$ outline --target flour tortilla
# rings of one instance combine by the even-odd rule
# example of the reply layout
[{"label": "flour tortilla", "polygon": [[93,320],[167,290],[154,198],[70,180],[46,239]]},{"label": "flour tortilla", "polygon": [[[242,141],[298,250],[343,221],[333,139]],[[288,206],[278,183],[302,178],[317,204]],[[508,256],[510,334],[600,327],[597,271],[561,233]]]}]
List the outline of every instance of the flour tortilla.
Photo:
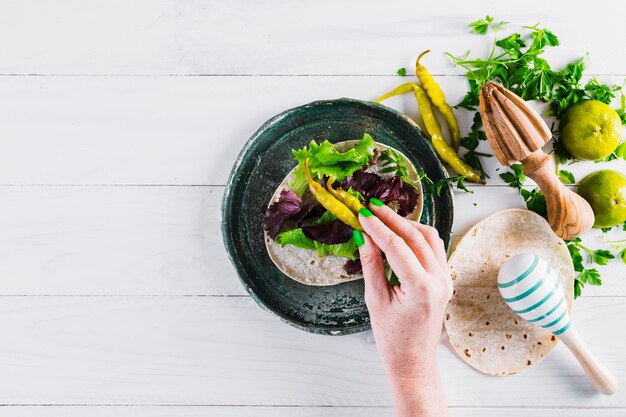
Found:
[{"label": "flour tortilla", "polygon": [[[277,267],[287,276],[303,284],[315,286],[329,286],[364,278],[361,273],[353,274],[347,274],[344,269],[347,258],[331,255],[320,258],[315,250],[311,250],[300,248],[290,245],[283,247],[270,238],[265,231],[265,241],[268,254]],[[375,148],[379,150],[391,149],[403,156],[407,169],[409,178],[417,181],[418,187],[418,200],[415,210],[406,217],[409,219],[419,221],[422,212],[423,200],[421,185],[418,174],[413,164],[401,152],[382,144],[376,143]],[[280,194],[284,189],[288,189],[290,184],[294,179],[294,168],[281,183],[269,202],[268,206],[278,200]],[[352,148],[359,141],[354,140],[335,143],[333,149],[339,151],[345,151]],[[375,170],[376,166],[371,168]]]},{"label": "flour tortilla", "polygon": [[482,373],[499,376],[516,374],[535,365],[545,358],[559,341],[548,331],[529,323],[513,312],[500,296],[497,286],[497,276],[500,268],[506,260],[522,252],[529,252],[544,258],[558,273],[565,292],[570,314],[573,296],[574,272],[572,262],[564,241],[556,236],[545,219],[535,213],[525,210],[515,209],[498,212],[473,226],[461,240],[449,260],[454,286],[454,294],[448,305],[444,322],[453,348],[462,359]]}]

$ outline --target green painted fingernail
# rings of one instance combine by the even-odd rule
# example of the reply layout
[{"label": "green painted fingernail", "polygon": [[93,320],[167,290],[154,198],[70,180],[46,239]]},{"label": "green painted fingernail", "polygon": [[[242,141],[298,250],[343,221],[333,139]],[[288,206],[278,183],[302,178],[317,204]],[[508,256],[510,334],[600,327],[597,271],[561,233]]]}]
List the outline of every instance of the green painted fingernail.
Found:
[{"label": "green painted fingernail", "polygon": [[370,217],[374,214],[371,211],[364,207],[360,209],[359,212],[361,215],[367,218],[368,217]]},{"label": "green painted fingernail", "polygon": [[353,236],[355,243],[359,248],[364,245],[365,242],[364,239],[362,232],[358,230],[354,230],[353,232]]},{"label": "green painted fingernail", "polygon": [[371,198],[369,202],[376,206],[382,206],[385,204],[380,200],[375,198]]}]

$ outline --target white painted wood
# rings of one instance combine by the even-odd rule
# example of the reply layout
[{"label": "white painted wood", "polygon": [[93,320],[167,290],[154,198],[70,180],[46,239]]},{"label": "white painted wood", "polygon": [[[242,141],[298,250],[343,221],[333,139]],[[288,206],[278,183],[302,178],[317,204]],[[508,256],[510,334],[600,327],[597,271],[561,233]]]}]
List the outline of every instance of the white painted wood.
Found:
[{"label": "white painted wood", "polygon": [[[0,267],[0,295],[174,295],[199,294],[220,295],[245,295],[223,247],[220,226],[220,206],[224,187],[13,187],[0,187],[0,252],[2,256]],[[474,187],[475,194],[457,192],[454,230],[454,242],[475,223],[496,211],[524,206],[522,200],[513,189],[506,187]],[[626,295],[626,279],[621,261],[613,260],[607,267],[599,267],[604,278],[604,286],[585,288],[585,295],[594,296]],[[601,234],[596,229],[583,238],[586,245],[593,248],[606,247],[597,237]],[[616,239],[624,233],[616,230],[608,236]]]},{"label": "white painted wood", "polygon": [[[370,101],[403,81],[400,77],[0,77],[0,114],[8,115],[0,124],[0,184],[152,184],[225,185],[235,159],[248,139],[266,120],[287,109],[319,99],[351,97]],[[459,102],[466,88],[466,81],[458,77],[441,77],[441,84],[452,103]],[[607,164],[581,162],[568,167],[580,179],[589,172],[606,166],[626,172],[626,162],[620,161]],[[389,105],[414,117],[418,114],[414,98],[407,96],[388,100]],[[502,184],[498,174],[503,171],[494,156],[484,161],[491,178],[489,184]],[[462,134],[467,134],[473,116],[470,112],[458,110]],[[605,82],[621,82],[623,77],[606,77]],[[486,140],[478,149],[490,153]]]},{"label": "white painted wood", "polygon": [[576,329],[573,326],[564,333],[559,336],[560,341],[567,346],[578,361],[590,380],[599,392],[605,395],[613,395],[619,390],[619,383],[609,370],[604,367],[590,350],[580,337]]},{"label": "white painted wood", "polygon": [[[5,297],[0,297],[0,334],[4,335],[0,348],[0,358],[4,377],[0,379],[0,404],[27,404],[242,405],[389,406],[390,398],[383,370],[370,333],[341,337],[315,336],[290,327],[264,312],[248,297]],[[599,396],[564,346],[558,346],[544,362],[518,376],[502,378],[484,376],[470,368],[448,348],[442,346],[438,354],[450,406],[507,407],[626,407],[626,390],[609,397]],[[583,298],[574,305],[574,314],[579,330],[593,350],[622,381],[626,377],[626,352],[615,347],[626,344],[626,333],[619,331],[626,308],[624,297]]]},{"label": "white painted wood", "polygon": [[[486,51],[488,39],[469,34],[465,24],[487,13],[515,22],[512,29],[539,21],[559,35],[563,46],[546,54],[557,67],[590,51],[589,74],[602,74],[601,81],[621,84],[626,75],[626,57],[612,40],[622,39],[624,6],[615,5],[599,19],[589,19],[588,2],[553,3],[537,0],[516,4],[498,1],[430,3],[401,0],[392,4],[360,1],[300,3],[288,2],[141,0],[61,0],[55,2],[6,0],[0,6],[0,247],[0,404],[54,405],[0,407],[0,416],[165,416],[391,416],[389,396],[370,332],[336,339],[299,332],[260,310],[242,290],[221,244],[219,206],[226,178],[241,147],[265,120],[288,108],[319,99],[344,96],[370,100],[409,78],[392,76],[399,67],[410,69],[419,50],[434,49],[425,63],[438,78],[452,104],[460,101],[467,83],[442,52]],[[597,395],[562,345],[545,362],[518,377],[495,379],[475,373],[443,346],[440,356],[452,416],[625,416],[626,393],[605,399]],[[577,325],[592,349],[623,381],[626,376],[625,338],[620,319],[626,314],[624,265],[614,262],[603,268],[604,286],[588,289],[573,308]],[[455,241],[473,223],[500,209],[523,206],[514,189],[493,186],[475,189],[475,194],[457,194]],[[415,117],[415,103],[409,97],[390,100],[388,104]],[[579,178],[601,166],[582,162],[569,168]],[[493,185],[501,184],[495,159],[485,162]],[[458,111],[463,134],[470,127],[470,114]],[[600,246],[597,230],[584,240],[593,248]],[[317,77],[263,76],[258,75],[330,75]],[[606,165],[626,172],[625,162]],[[208,74],[212,77],[167,76]],[[59,407],[54,404],[93,405]],[[167,184],[185,187],[152,187]]]},{"label": "white painted wood", "polygon": [[[209,417],[394,417],[392,407],[300,407],[216,406],[98,406],[21,406],[0,408],[0,416],[21,417],[82,417],[86,415],[93,417]],[[515,408],[508,407],[502,408],[494,408],[478,407],[474,408],[450,407],[450,417],[499,417],[503,416],[512,417],[570,417],[574,415],[578,417],[623,417],[624,409],[591,409],[569,408],[548,409],[531,407]]]},{"label": "white painted wood", "polygon": [[626,59],[615,42],[622,38],[623,5],[617,2],[608,5],[600,18],[589,18],[588,3],[580,0],[569,2],[566,9],[558,2],[531,0],[514,4],[496,1],[469,2],[458,0],[446,3],[399,0],[392,3],[353,0],[338,2],[327,0],[304,4],[284,0],[271,2],[143,0],[134,2],[99,0],[92,1],[66,0],[52,2],[32,0],[8,0],[3,3],[0,15],[0,48],[3,52],[0,73],[79,74],[360,74],[393,75],[400,66],[412,67],[417,53],[429,48],[436,52],[427,62],[434,73],[456,73],[442,53],[446,50],[461,55],[467,50],[486,53],[489,46],[486,39],[469,33],[467,24],[487,14],[512,22],[512,30],[540,22],[559,36],[562,44],[551,57],[559,66],[591,52],[590,72],[604,74],[624,73]]}]

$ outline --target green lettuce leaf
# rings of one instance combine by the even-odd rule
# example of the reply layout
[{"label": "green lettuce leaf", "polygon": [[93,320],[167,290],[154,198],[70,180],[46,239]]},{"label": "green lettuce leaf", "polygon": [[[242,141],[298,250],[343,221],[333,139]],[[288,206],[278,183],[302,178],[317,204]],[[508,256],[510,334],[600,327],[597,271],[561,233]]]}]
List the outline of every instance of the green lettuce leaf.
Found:
[{"label": "green lettuce leaf", "polygon": [[277,235],[276,242],[283,247],[287,245],[291,245],[302,248],[312,250],[316,249],[315,241],[312,240],[305,236],[301,228],[295,229],[283,232]]},{"label": "green lettuce leaf", "polygon": [[290,185],[296,194],[302,197],[308,187],[304,170],[304,161],[309,157],[309,166],[313,179],[321,179],[325,176],[331,176],[335,177],[337,181],[341,181],[363,167],[373,155],[375,142],[369,134],[365,133],[362,139],[351,149],[344,152],[340,152],[332,150],[333,144],[326,140],[318,145],[313,139],[308,146],[301,149],[292,151],[295,158],[298,162],[298,166],[295,171],[295,179]]},{"label": "green lettuce leaf", "polygon": [[348,240],[350,241],[344,243],[331,245],[322,243],[315,241],[314,242],[319,257],[323,257],[329,255],[335,255],[341,257],[345,257],[350,259],[355,260],[359,258],[359,253],[358,248],[355,243],[353,239]]}]

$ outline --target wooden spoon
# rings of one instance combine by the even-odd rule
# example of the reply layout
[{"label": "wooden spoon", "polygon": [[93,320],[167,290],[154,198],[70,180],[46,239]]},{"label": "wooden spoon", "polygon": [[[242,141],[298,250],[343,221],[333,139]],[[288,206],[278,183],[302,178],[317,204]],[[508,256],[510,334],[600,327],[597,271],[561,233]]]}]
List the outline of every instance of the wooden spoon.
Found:
[{"label": "wooden spoon", "polygon": [[542,146],[549,141],[552,135],[550,130],[539,114],[517,95],[498,84],[488,82],[483,85],[480,95],[480,112],[485,132],[489,143],[501,164],[508,166],[519,161],[523,166],[525,175],[533,179],[542,191],[546,200],[548,222],[557,236],[567,240],[573,239],[590,229],[594,222],[594,215],[589,203],[577,194],[565,187],[557,177],[554,159],[542,150]]}]

